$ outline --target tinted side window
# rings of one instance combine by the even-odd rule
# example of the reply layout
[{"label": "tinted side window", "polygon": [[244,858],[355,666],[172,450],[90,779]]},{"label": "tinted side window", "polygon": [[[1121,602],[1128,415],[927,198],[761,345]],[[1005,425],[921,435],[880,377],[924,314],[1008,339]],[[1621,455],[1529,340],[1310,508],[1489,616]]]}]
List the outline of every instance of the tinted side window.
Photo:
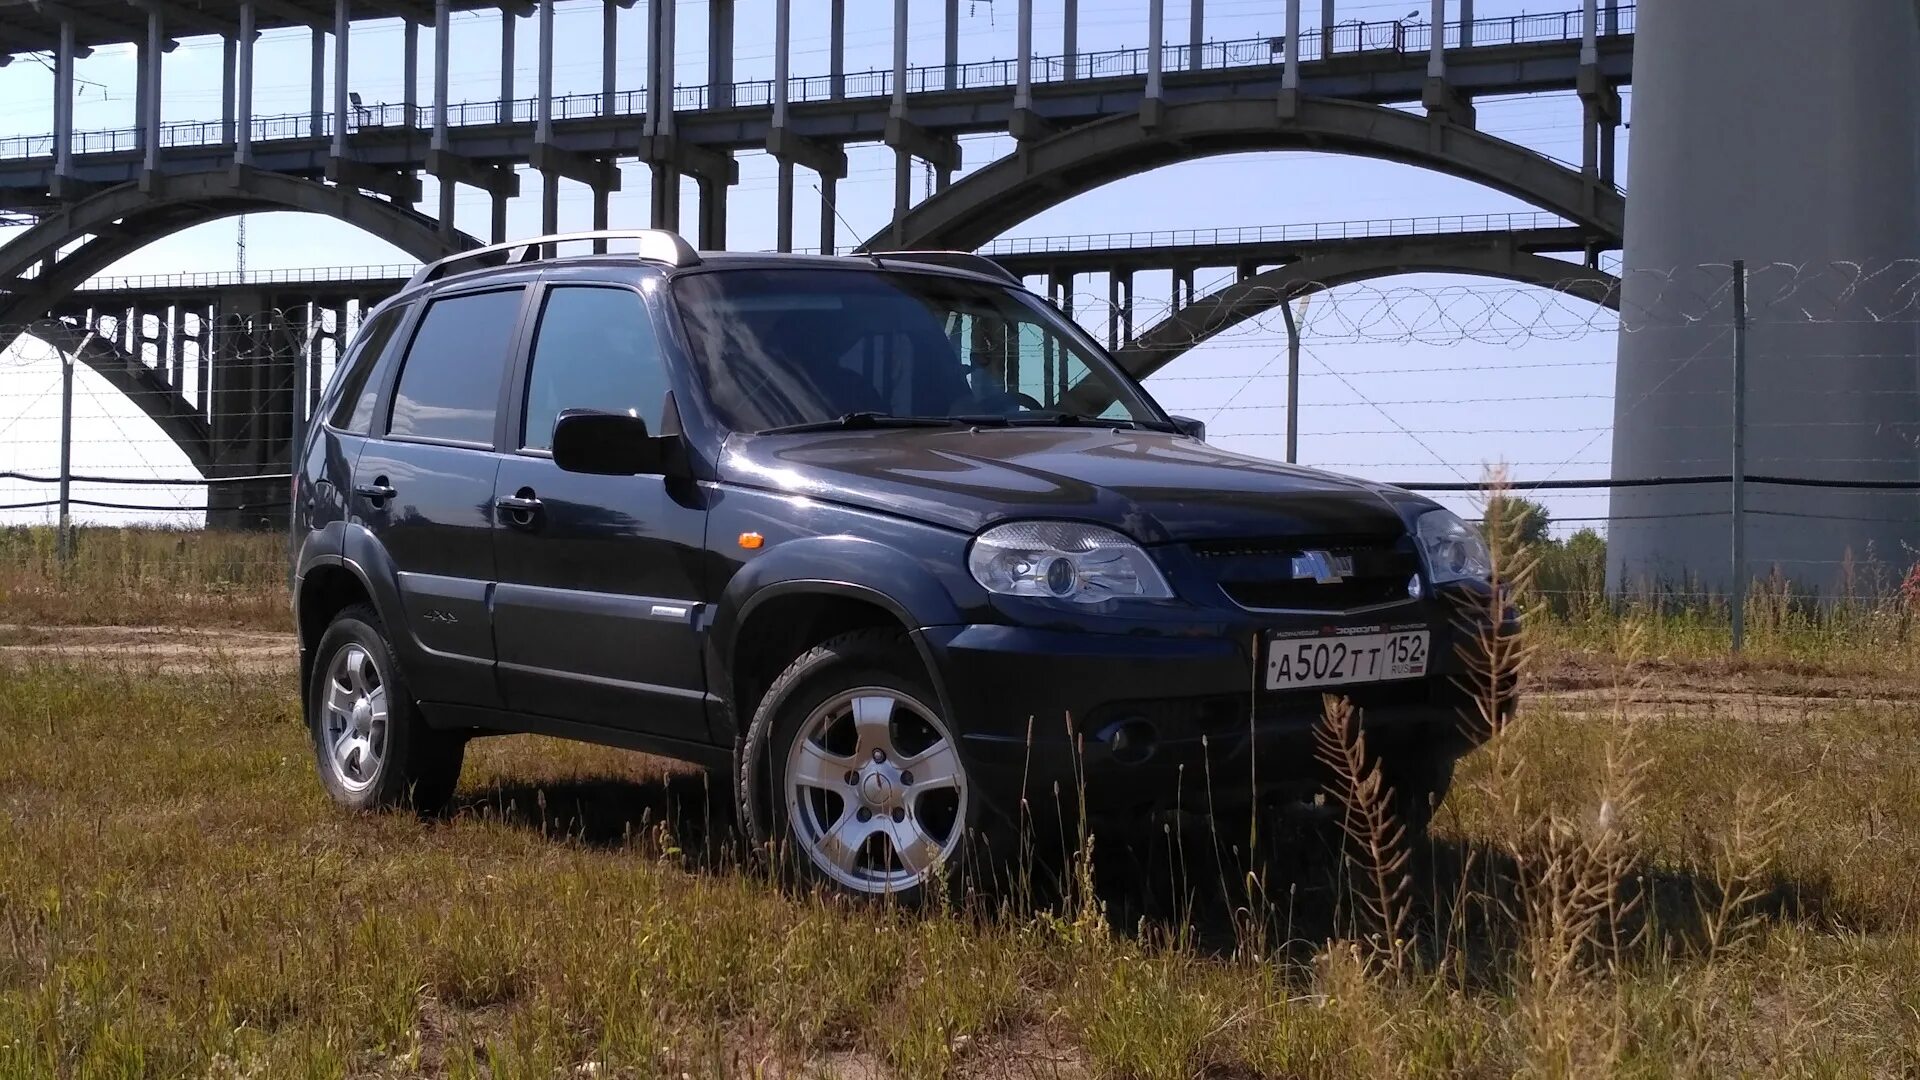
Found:
[{"label": "tinted side window", "polygon": [[515,289],[451,297],[429,304],[407,354],[395,392],[390,424],[390,435],[484,445],[492,444],[501,381],[524,291]]},{"label": "tinted side window", "polygon": [[562,410],[577,409],[619,412],[645,419],[652,431],[658,432],[668,383],[652,322],[641,296],[627,289],[596,287],[557,287],[548,291],[536,333],[529,372],[521,445],[529,448],[550,449],[554,424]]},{"label": "tinted side window", "polygon": [[329,422],[331,426],[359,434],[366,434],[370,427],[377,387],[370,377],[404,318],[406,308],[396,307],[383,312],[360,328],[351,350],[342,367],[340,390]]}]

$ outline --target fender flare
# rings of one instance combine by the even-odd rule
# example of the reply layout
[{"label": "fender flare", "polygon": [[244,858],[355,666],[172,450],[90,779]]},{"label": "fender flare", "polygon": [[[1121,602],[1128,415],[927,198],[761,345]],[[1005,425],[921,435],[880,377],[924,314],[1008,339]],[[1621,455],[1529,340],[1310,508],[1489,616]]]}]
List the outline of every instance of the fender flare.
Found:
[{"label": "fender flare", "polygon": [[[920,561],[882,542],[842,534],[798,539],[782,543],[740,568],[716,601],[707,636],[707,664],[710,688],[734,711],[732,688],[740,631],[768,602],[801,595],[854,600],[882,609],[898,621],[920,657],[943,711],[950,711],[950,702],[934,658],[919,631],[929,626],[968,622],[946,585]],[[732,731],[715,732],[731,740],[750,718],[732,717]]]}]

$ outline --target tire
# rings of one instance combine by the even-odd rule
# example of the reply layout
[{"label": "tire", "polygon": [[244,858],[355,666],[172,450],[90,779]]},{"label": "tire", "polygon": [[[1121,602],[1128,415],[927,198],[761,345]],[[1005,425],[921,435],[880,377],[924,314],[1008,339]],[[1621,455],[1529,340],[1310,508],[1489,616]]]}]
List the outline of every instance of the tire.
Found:
[{"label": "tire", "polygon": [[958,895],[970,866],[982,865],[984,797],[968,776],[951,723],[942,715],[919,656],[897,631],[861,630],[838,636],[800,655],[776,678],[758,704],[736,751],[736,789],[741,820],[754,847],[803,879],[855,897],[886,897],[916,905],[938,894]]},{"label": "tire", "polygon": [[349,606],[336,615],[318,644],[307,694],[309,734],[322,784],[335,803],[356,812],[407,806],[423,814],[437,813],[449,802],[459,778],[466,738],[430,729],[416,706],[378,615],[368,604]]},{"label": "tire", "polygon": [[1436,812],[1450,790],[1456,762],[1452,757],[1431,753],[1404,752],[1381,762],[1384,783],[1390,788],[1393,807],[1411,841],[1425,838]]}]

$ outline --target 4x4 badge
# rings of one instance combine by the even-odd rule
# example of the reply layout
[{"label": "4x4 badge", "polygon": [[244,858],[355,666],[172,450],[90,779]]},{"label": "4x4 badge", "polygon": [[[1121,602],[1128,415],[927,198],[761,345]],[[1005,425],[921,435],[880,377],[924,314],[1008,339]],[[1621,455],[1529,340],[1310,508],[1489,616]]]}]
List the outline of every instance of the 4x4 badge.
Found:
[{"label": "4x4 badge", "polygon": [[1321,584],[1337,584],[1353,573],[1353,561],[1351,556],[1335,556],[1323,550],[1307,550],[1292,557],[1292,574],[1295,579],[1311,578]]}]

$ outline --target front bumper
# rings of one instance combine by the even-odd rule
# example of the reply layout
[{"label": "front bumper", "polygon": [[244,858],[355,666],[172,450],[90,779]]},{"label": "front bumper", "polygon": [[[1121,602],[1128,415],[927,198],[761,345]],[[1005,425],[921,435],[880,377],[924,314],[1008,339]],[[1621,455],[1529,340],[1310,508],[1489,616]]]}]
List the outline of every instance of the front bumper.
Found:
[{"label": "front bumper", "polygon": [[[1322,780],[1315,758],[1314,733],[1327,690],[1266,691],[1256,685],[1256,660],[1264,632],[1302,627],[1251,623],[1206,634],[1150,635],[993,625],[927,628],[918,634],[931,659],[968,768],[989,802],[1011,816],[1025,798],[1030,808],[1058,801],[1100,814],[1170,809],[1201,811],[1310,794]],[[1356,705],[1373,751],[1459,757],[1477,745],[1484,730],[1469,672],[1478,637],[1437,618],[1429,621],[1433,660],[1425,678],[1330,688]],[[1361,615],[1330,620],[1347,627],[1368,621]]]}]

